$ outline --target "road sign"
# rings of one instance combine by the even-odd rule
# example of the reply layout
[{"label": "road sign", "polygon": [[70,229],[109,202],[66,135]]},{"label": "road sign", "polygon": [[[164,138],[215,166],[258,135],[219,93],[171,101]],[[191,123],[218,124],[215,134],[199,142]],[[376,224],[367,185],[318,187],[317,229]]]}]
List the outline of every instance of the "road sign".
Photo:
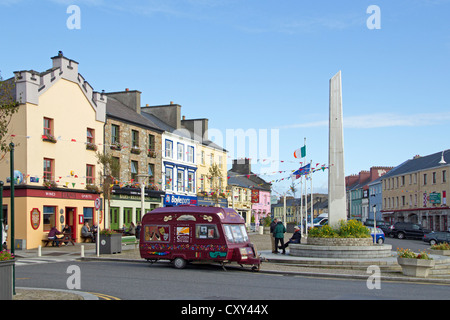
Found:
[{"label": "road sign", "polygon": [[100,209],[101,205],[101,198],[96,198],[95,201],[95,209],[98,210]]}]

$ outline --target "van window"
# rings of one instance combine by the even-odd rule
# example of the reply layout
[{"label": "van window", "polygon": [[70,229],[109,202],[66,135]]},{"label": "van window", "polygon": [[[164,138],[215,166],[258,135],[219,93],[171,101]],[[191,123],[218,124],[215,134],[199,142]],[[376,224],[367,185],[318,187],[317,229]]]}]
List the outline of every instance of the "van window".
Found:
[{"label": "van window", "polygon": [[168,242],[170,238],[170,234],[169,233],[170,231],[169,226],[163,225],[145,225],[144,228],[144,241],[153,242]]},{"label": "van window", "polygon": [[199,239],[218,239],[219,237],[218,231],[216,225],[207,225],[201,224],[203,225],[196,225],[196,238]]},{"label": "van window", "polygon": [[248,236],[244,225],[243,224],[235,225],[228,224],[224,225],[225,234],[227,239],[230,243],[240,243],[247,242],[248,240]]}]

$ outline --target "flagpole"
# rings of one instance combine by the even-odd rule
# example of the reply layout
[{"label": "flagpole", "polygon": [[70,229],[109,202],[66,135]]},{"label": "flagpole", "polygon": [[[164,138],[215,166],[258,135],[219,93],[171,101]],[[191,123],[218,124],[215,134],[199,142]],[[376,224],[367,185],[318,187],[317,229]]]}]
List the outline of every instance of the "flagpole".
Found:
[{"label": "flagpole", "polygon": [[303,187],[302,176],[300,176],[300,185],[301,187],[300,192],[301,190],[300,197],[300,219],[301,229],[302,227],[301,233],[304,234],[304,230],[303,230],[305,226],[304,227],[303,220]]},{"label": "flagpole", "polygon": [[310,180],[310,193],[311,191],[310,198],[311,202],[310,207],[310,215],[311,227],[313,227],[313,193],[312,176],[312,159],[310,162],[310,168],[309,172]]}]

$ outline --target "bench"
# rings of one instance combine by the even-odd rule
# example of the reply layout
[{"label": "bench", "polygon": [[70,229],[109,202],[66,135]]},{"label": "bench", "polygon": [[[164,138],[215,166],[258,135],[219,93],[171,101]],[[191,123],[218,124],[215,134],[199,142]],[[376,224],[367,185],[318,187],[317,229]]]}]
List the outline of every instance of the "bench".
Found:
[{"label": "bench", "polygon": [[139,239],[138,239],[133,235],[129,235],[131,236],[122,236],[122,245],[135,245],[135,248],[137,248],[137,246],[139,243]]},{"label": "bench", "polygon": [[81,239],[83,243],[88,242],[93,242],[93,239],[90,237],[86,237],[80,236]]}]

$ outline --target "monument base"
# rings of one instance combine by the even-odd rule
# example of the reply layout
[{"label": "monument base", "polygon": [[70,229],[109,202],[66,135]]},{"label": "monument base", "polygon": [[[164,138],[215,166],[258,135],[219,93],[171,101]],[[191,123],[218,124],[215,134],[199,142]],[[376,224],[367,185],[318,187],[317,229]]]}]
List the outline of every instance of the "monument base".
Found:
[{"label": "monument base", "polygon": [[371,259],[392,257],[392,245],[351,245],[346,246],[344,245],[323,245],[301,244],[289,244],[290,251],[290,255],[302,257],[323,258],[353,259]]}]

